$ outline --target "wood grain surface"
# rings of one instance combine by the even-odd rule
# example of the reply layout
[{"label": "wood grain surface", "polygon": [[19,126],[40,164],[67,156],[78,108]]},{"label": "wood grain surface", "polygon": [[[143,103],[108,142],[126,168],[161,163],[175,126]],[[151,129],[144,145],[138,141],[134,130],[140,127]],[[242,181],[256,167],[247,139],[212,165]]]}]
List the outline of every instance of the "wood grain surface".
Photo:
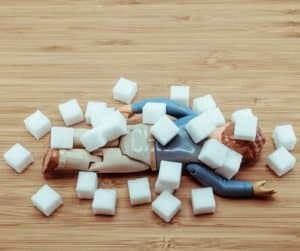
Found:
[{"label": "wood grain surface", "polygon": [[[7,250],[216,250],[300,250],[300,198],[299,194],[300,174],[299,163],[293,171],[279,179],[265,165],[267,156],[273,149],[271,134],[275,125],[283,123],[293,123],[296,133],[300,136],[299,96],[300,92],[300,2],[296,0],[257,0],[253,1],[223,0],[90,0],[0,0],[0,129],[0,250]],[[116,217],[93,216],[90,201],[79,201],[75,194],[76,176],[45,180],[41,173],[41,159],[48,146],[48,136],[38,142],[24,130],[23,119],[38,108],[50,117],[54,125],[63,125],[57,109],[58,104],[71,98],[77,98],[84,110],[88,100],[103,100],[116,107],[121,104],[112,100],[112,85],[121,76],[137,81],[140,87],[137,99],[160,96],[169,97],[169,86],[174,83],[191,85],[192,97],[212,93],[228,119],[234,109],[251,106],[260,119],[260,124],[268,140],[260,162],[254,166],[242,170],[236,178],[251,180],[267,179],[270,186],[275,186],[279,192],[270,200],[233,200],[216,197],[217,209],[214,215],[194,217],[191,210],[190,191],[198,185],[188,177],[183,177],[181,188],[176,194],[183,202],[182,209],[171,224],[166,224],[153,214],[149,205],[132,208],[128,201],[127,180],[134,177],[150,176],[152,188],[157,174],[145,173],[137,175],[101,176],[101,187],[116,187],[119,197]],[[50,218],[43,217],[31,204],[31,196],[45,182],[61,193],[65,204]],[[21,143],[32,151],[36,162],[22,174],[17,174],[4,163],[2,155],[15,142]],[[299,159],[300,149],[298,145],[293,154]]]}]

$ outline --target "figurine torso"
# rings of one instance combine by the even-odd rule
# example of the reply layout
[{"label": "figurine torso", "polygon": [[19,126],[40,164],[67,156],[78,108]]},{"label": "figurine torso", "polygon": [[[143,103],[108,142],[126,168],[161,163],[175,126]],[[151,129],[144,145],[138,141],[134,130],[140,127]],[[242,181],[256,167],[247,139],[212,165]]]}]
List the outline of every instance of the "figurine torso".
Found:
[{"label": "figurine torso", "polygon": [[180,162],[184,164],[191,163],[198,163],[200,162],[198,158],[201,149],[204,142],[204,141],[200,142],[199,144],[195,144],[190,137],[184,128],[185,127],[181,127],[178,135],[169,143],[165,146],[162,146],[161,144],[157,142],[155,143],[156,157],[156,162],[158,167],[161,160],[175,161]]}]

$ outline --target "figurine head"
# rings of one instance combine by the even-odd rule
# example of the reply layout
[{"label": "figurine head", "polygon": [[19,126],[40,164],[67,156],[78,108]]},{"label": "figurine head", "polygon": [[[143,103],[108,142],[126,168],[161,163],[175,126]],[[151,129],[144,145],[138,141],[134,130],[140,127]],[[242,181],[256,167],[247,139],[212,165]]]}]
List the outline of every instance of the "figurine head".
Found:
[{"label": "figurine head", "polygon": [[225,145],[232,149],[233,150],[240,153],[243,157],[243,163],[246,164],[254,162],[258,160],[263,149],[264,145],[266,141],[265,138],[262,133],[261,129],[258,126],[257,131],[257,133],[256,138],[254,142],[247,141],[234,139],[234,123],[228,123],[222,127],[218,128],[213,134],[212,137],[217,139]]}]

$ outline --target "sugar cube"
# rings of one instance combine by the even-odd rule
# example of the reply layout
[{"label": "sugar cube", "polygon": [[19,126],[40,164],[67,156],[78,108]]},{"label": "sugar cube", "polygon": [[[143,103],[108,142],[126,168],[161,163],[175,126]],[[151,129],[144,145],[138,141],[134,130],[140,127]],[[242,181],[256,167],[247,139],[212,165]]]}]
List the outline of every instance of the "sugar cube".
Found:
[{"label": "sugar cube", "polygon": [[242,155],[228,148],[227,154],[225,160],[223,164],[220,168],[216,169],[216,173],[220,174],[222,176],[228,179],[230,179],[237,174],[240,168],[242,160]]},{"label": "sugar cube", "polygon": [[98,114],[102,114],[102,113],[106,108],[107,110],[107,104],[104,102],[89,101],[87,104],[85,115],[85,119],[88,124],[91,124],[91,119],[92,117],[96,117]]},{"label": "sugar cube", "polygon": [[173,85],[170,89],[170,99],[173,100],[182,105],[189,107],[190,99],[190,88],[189,86],[185,86]]},{"label": "sugar cube", "polygon": [[63,127],[52,127],[51,132],[51,140],[50,144],[51,148],[62,149],[72,149],[73,147],[74,130],[73,128]]},{"label": "sugar cube", "polygon": [[208,187],[204,188],[192,189],[191,194],[192,202],[193,214],[196,215],[203,214],[214,213],[216,205],[212,188],[211,187]]},{"label": "sugar cube", "polygon": [[7,164],[17,172],[20,173],[28,166],[33,162],[33,158],[31,153],[24,147],[20,144],[18,143],[14,145],[4,154],[4,156],[3,157]]},{"label": "sugar cube", "polygon": [[56,191],[46,184],[40,188],[32,197],[31,199],[34,206],[40,210],[45,216],[50,216],[57,208],[63,204],[63,200],[62,198]]},{"label": "sugar cube", "polygon": [[292,169],[293,169],[296,163],[296,158],[283,146],[279,148],[278,149],[268,156],[268,160],[267,163],[270,168],[279,176],[282,176],[288,172]]},{"label": "sugar cube", "polygon": [[249,141],[255,141],[257,132],[258,120],[256,117],[252,117],[251,119],[250,117],[247,119],[239,119],[235,122],[234,135],[234,139]]},{"label": "sugar cube", "polygon": [[96,215],[115,215],[116,209],[117,197],[117,193],[115,189],[97,189],[94,194],[94,197],[92,205],[93,213]]},{"label": "sugar cube", "polygon": [[193,100],[193,111],[199,114],[208,110],[209,110],[213,109],[217,107],[216,103],[212,95],[209,94],[201,97],[198,97]]},{"label": "sugar cube", "polygon": [[245,120],[247,120],[249,118],[255,117],[252,111],[252,109],[248,108],[243,108],[245,109],[240,109],[233,112],[231,118],[232,122],[234,122],[234,123],[238,120],[240,119]]},{"label": "sugar cube", "polygon": [[123,135],[127,134],[127,122],[123,115],[118,111],[114,111],[107,116],[105,118],[102,122],[100,126],[98,127],[104,137],[105,138],[111,141],[112,140],[114,140]]},{"label": "sugar cube", "polygon": [[155,191],[157,192],[161,192],[165,190],[172,191],[178,189],[180,185],[182,168],[182,163],[162,160],[160,164],[159,172],[157,181],[155,185]]},{"label": "sugar cube", "polygon": [[223,166],[227,156],[228,148],[224,145],[215,139],[208,139],[204,144],[201,150],[198,159],[202,162],[209,166],[210,168],[215,169],[219,168]]},{"label": "sugar cube", "polygon": [[167,191],[164,191],[153,201],[152,206],[152,210],[161,218],[166,222],[170,222],[180,209],[181,207],[181,201]]},{"label": "sugar cube", "polygon": [[216,128],[216,127],[209,119],[205,113],[200,115],[199,115],[188,122],[185,128],[192,139],[195,143],[198,143],[209,136]]},{"label": "sugar cube", "polygon": [[87,151],[91,152],[96,150],[97,149],[106,145],[107,141],[107,140],[103,135],[100,129],[98,128],[94,128],[90,130],[89,130],[83,134],[80,138],[80,141]]},{"label": "sugar cube", "polygon": [[132,206],[137,205],[149,203],[151,202],[151,193],[150,188],[149,181],[147,177],[143,177],[145,178],[140,178],[133,180],[128,180],[128,186],[130,202]]},{"label": "sugar cube", "polygon": [[143,123],[146,124],[154,124],[166,114],[166,104],[162,103],[147,102],[143,107],[143,114],[142,112],[143,119]]},{"label": "sugar cube", "polygon": [[207,116],[210,121],[217,127],[219,127],[225,125],[225,119],[223,114],[220,109],[221,108],[215,108],[208,110],[204,112]]},{"label": "sugar cube", "polygon": [[28,132],[29,132],[38,140],[48,133],[51,129],[51,123],[50,121],[41,111],[37,110],[37,111],[27,117],[24,121],[25,127]]},{"label": "sugar cube", "polygon": [[96,173],[94,172],[80,171],[78,175],[77,183],[76,187],[76,191],[78,198],[83,199],[92,199],[96,190],[97,190],[98,184],[98,177]]},{"label": "sugar cube", "polygon": [[174,122],[165,115],[166,116],[164,116],[152,126],[150,130],[152,135],[158,140],[161,145],[165,145],[169,143],[178,133],[179,132],[179,128],[174,124]]},{"label": "sugar cube", "polygon": [[117,100],[125,103],[130,104],[132,100],[133,100],[137,93],[138,88],[137,87],[137,83],[134,82],[130,80],[124,78],[120,78],[115,85],[113,89],[113,98]]},{"label": "sugar cube", "polygon": [[63,119],[66,126],[70,126],[80,122],[84,120],[84,116],[80,106],[77,100],[76,99],[72,99],[68,101],[59,105],[59,111]]},{"label": "sugar cube", "polygon": [[97,114],[92,114],[91,117],[91,123],[92,127],[96,128],[97,127],[102,126],[100,125],[104,124],[105,120],[107,120],[107,117],[111,116],[113,112],[114,113],[116,111],[115,108],[111,107],[109,107],[107,108],[100,111],[99,109],[97,112]]},{"label": "sugar cube", "polygon": [[281,148],[279,147],[283,146],[288,150],[292,150],[294,149],[297,142],[297,139],[292,125],[288,124],[286,125],[284,125],[276,126],[273,132],[273,139],[276,146],[276,148]]},{"label": "sugar cube", "polygon": [[164,192],[162,191],[167,191],[172,194],[173,192],[174,194],[175,189],[173,189],[166,185],[161,184],[159,180],[157,179],[155,183],[154,189],[155,193],[157,193],[158,194]]}]

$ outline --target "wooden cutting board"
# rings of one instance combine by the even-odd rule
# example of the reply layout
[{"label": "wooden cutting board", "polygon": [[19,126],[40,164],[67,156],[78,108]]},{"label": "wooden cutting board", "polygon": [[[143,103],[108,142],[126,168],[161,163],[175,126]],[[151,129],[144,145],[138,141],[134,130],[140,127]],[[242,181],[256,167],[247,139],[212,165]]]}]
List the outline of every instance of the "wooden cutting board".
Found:
[{"label": "wooden cutting board", "polygon": [[[15,142],[21,143],[32,151],[36,162],[22,174],[17,174],[6,165],[1,156],[0,177],[0,250],[7,250],[93,250],[202,250],[206,249],[235,250],[300,250],[300,199],[299,192],[300,172],[298,163],[293,171],[279,179],[265,166],[267,155],[273,151],[271,136],[274,126],[283,123],[293,123],[296,133],[300,136],[299,96],[300,92],[300,2],[296,0],[277,1],[165,0],[43,0],[1,0],[0,9],[0,156]],[[41,160],[48,146],[48,136],[38,142],[24,130],[23,119],[38,108],[50,117],[54,125],[63,125],[57,109],[58,104],[71,98],[77,98],[84,110],[88,100],[102,100],[116,107],[121,104],[112,100],[112,86],[121,75],[139,83],[138,99],[159,96],[168,97],[170,84],[185,84],[191,87],[192,97],[212,93],[227,118],[238,108],[251,107],[259,117],[261,126],[268,140],[260,161],[257,165],[242,169],[237,178],[252,181],[266,179],[269,185],[277,188],[278,192],[271,200],[233,200],[216,197],[217,209],[215,214],[196,217],[192,215],[190,196],[191,189],[199,186],[187,176],[183,177],[181,188],[175,195],[183,201],[182,210],[170,224],[166,224],[153,214],[149,205],[132,208],[128,199],[127,182],[129,178],[149,176],[153,187],[156,173],[145,173],[137,175],[101,176],[101,187],[116,187],[119,197],[116,217],[93,216],[90,201],[79,201],[75,194],[76,176],[45,180],[41,173]],[[45,182],[61,193],[65,204],[50,218],[43,217],[31,204],[31,196]],[[298,145],[293,153],[299,160],[300,150]]]}]

